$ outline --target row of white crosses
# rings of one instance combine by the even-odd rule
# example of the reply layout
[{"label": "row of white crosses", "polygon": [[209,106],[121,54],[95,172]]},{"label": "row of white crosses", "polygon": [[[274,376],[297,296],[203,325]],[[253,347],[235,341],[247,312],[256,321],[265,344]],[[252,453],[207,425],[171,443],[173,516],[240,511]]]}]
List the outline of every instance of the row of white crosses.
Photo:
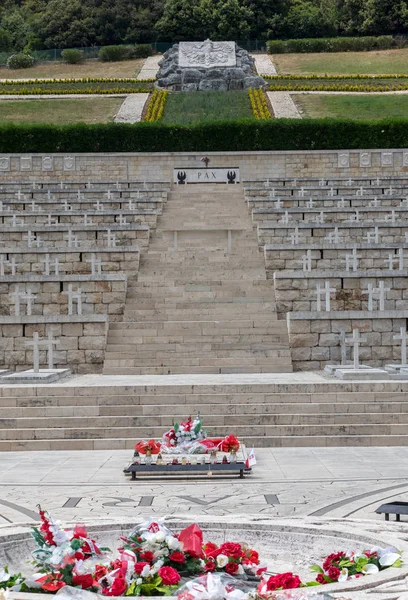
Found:
[{"label": "row of white crosses", "polygon": [[[367,289],[362,291],[362,294],[368,296],[368,310],[373,312],[374,308],[373,301],[378,298],[379,306],[379,311],[384,311],[387,292],[391,291],[391,289],[385,287],[384,281],[379,281],[377,289],[372,283],[368,283]],[[330,313],[331,307],[331,294],[336,292],[336,288],[330,288],[330,281],[326,280],[323,288],[321,284],[316,284],[317,304],[317,312],[322,312],[322,304],[321,297],[324,296],[325,304],[325,311]]]},{"label": "row of white crosses", "polygon": [[[394,264],[397,264],[397,269],[401,271],[405,269],[405,261],[408,260],[408,255],[403,254],[405,249],[399,248],[396,254],[390,253],[388,259],[384,260],[388,266],[389,270],[394,270]],[[347,272],[353,271],[354,272],[358,272],[359,260],[362,257],[357,254],[357,249],[354,247],[351,253],[346,253],[344,260],[345,262],[345,267]],[[308,249],[305,254],[301,256],[302,271],[306,272],[312,272],[312,250]]]},{"label": "row of white crosses", "polygon": [[[381,185],[381,181],[379,177],[378,177],[374,180],[370,180],[369,185],[371,186],[375,186],[379,187]],[[325,187],[328,185],[328,181],[323,178],[319,180],[318,185],[320,187]],[[353,186],[354,182],[352,178],[350,178],[343,184],[349,187]],[[296,178],[292,180],[291,185],[293,187],[297,187],[298,183]],[[270,187],[271,182],[269,177],[268,176],[265,183],[266,187]],[[339,187],[341,187],[343,182],[339,182]]]},{"label": "row of white crosses", "polygon": [[[30,229],[27,233],[27,236],[23,236],[23,240],[28,242],[27,243],[28,248],[40,248],[42,245],[42,239],[36,233],[35,235]],[[83,242],[79,241],[77,235],[73,233],[73,232],[70,228],[63,240],[67,241],[67,245],[69,249],[74,248],[78,248]],[[107,247],[116,247],[117,241],[115,232],[114,234],[109,227],[103,237],[107,240]],[[121,225],[127,224],[122,221]]]},{"label": "row of white crosses", "polygon": [[[324,239],[326,241],[330,244],[336,244],[343,243],[344,239],[342,235],[339,231],[339,227],[335,226],[333,231],[328,232]],[[369,244],[376,243],[376,244],[380,243],[380,239],[381,239],[378,226],[375,226],[373,231],[367,231],[363,239],[364,242]],[[293,245],[297,245],[301,243],[301,240],[299,232],[299,227],[295,226],[293,231],[289,235],[286,239]],[[408,232],[405,235],[405,241],[408,242]]]},{"label": "row of white crosses", "polygon": [[[60,266],[58,258],[51,259],[50,253],[46,253],[43,260],[41,262],[44,266],[43,274],[47,276],[60,274]],[[0,253],[0,276],[6,276],[6,269],[9,268],[12,276],[16,275],[17,270],[17,266],[14,256],[10,260],[6,260],[4,255]],[[92,252],[90,260],[85,261],[91,265],[91,272],[92,276],[102,275],[102,266],[103,264],[101,260],[96,258],[96,254]]]},{"label": "row of white crosses", "polygon": [[26,345],[33,348],[33,369],[34,373],[38,373],[40,369],[40,360],[39,362],[40,354],[40,350],[42,347],[46,349],[48,356],[48,369],[52,371],[54,364],[54,346],[58,345],[61,342],[58,340],[53,338],[53,334],[50,330],[46,339],[40,338],[38,332],[33,332],[33,341],[26,341]]},{"label": "row of white crosses", "polygon": [[[353,333],[352,337],[347,338],[344,328],[340,333],[339,338],[341,349],[341,364],[345,365],[347,361],[347,345],[353,346],[353,369],[358,371],[360,364],[360,345],[368,340],[362,337],[361,338],[358,328],[353,328]],[[406,326],[402,326],[400,329],[400,333],[393,336],[393,340],[397,341],[401,343],[401,360],[400,367],[407,367],[407,343],[408,339]]]},{"label": "row of white crosses", "polygon": [[[281,198],[281,197],[276,198],[276,190],[274,189],[269,191],[269,200],[275,202],[275,208],[279,209],[283,207],[283,201],[292,202],[292,197],[289,196]],[[342,197],[338,199],[336,204],[337,208],[345,208],[351,206],[350,200],[346,200]],[[371,200],[369,200],[368,206],[371,207],[377,208],[381,206],[381,200],[375,197]],[[307,201],[305,206],[308,208],[313,208],[319,204],[316,204],[317,198],[310,197]],[[408,208],[408,197],[400,200],[400,208]],[[304,197],[304,193],[301,197]]]},{"label": "row of white crosses", "polygon": [[[14,291],[10,295],[14,302],[15,312],[15,316],[21,316],[21,306],[24,302],[26,305],[26,315],[31,317],[33,305],[37,296],[31,293],[31,289],[28,285],[26,290],[20,289],[20,285],[16,285]],[[71,316],[75,315],[74,308],[74,303],[76,303],[76,315],[82,315],[82,305],[81,288],[73,289],[73,285],[70,283],[67,291],[61,292],[68,297],[68,315]]]}]

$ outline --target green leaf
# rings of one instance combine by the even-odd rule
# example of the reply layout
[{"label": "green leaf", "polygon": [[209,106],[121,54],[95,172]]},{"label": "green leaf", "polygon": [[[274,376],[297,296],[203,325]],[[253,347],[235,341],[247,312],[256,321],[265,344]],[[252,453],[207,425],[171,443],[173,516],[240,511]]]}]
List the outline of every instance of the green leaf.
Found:
[{"label": "green leaf", "polygon": [[175,433],[177,433],[179,429],[179,424],[177,423],[175,423],[173,427]]},{"label": "green leaf", "polygon": [[194,431],[196,435],[200,432],[202,427],[202,423],[200,422],[194,427]]},{"label": "green leaf", "polygon": [[320,566],[316,564],[312,564],[309,568],[310,571],[318,573],[324,573],[324,571]]},{"label": "green leaf", "polygon": [[47,544],[45,540],[45,539],[41,533],[38,528],[33,528],[30,533],[30,534],[34,539],[37,545],[41,547],[46,546]]},{"label": "green leaf", "polygon": [[323,585],[316,581],[309,581],[311,582],[306,582],[305,586],[308,587],[316,586]]},{"label": "green leaf", "polygon": [[396,560],[392,565],[392,567],[394,567],[398,568],[402,566],[402,559],[400,558]]}]

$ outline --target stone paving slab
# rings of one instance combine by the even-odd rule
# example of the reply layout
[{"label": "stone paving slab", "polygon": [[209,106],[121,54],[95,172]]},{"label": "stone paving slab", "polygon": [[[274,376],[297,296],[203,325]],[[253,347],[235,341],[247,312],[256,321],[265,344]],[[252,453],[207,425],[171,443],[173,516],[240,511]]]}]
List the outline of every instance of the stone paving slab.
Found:
[{"label": "stone paving slab", "polygon": [[300,113],[296,105],[293,101],[289,92],[269,92],[268,90],[267,94],[272,106],[275,118],[302,118]]},{"label": "stone paving slab", "polygon": [[137,77],[138,80],[150,79],[154,79],[159,69],[158,62],[162,59],[162,55],[154,55],[156,56],[151,56],[146,59]]},{"label": "stone paving slab", "polygon": [[127,96],[122,104],[119,109],[115,117],[115,122],[120,123],[135,123],[141,121],[143,110],[147,100],[149,96],[149,93],[141,93],[137,94],[131,94]]},{"label": "stone paving slab", "polygon": [[277,72],[275,67],[269,54],[252,54],[251,56],[255,61],[255,65],[257,73],[262,76],[263,75],[276,76]]}]

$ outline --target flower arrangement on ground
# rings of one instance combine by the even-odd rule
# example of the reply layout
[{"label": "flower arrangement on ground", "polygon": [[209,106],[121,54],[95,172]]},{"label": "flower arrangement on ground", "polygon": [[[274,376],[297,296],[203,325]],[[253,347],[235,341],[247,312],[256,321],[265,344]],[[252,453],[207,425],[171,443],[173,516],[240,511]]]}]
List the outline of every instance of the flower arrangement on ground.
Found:
[{"label": "flower arrangement on ground", "polygon": [[[267,600],[275,597],[277,591],[335,582],[371,574],[390,567],[399,567],[402,563],[401,554],[394,548],[376,548],[358,553],[337,552],[326,557],[321,565],[312,565],[311,570],[317,574],[316,581],[302,583],[299,576],[288,572],[266,577],[266,568],[260,564],[258,552],[245,544],[227,541],[219,545],[203,541],[203,534],[198,524],[192,524],[176,535],[160,520],[150,520],[135,527],[129,535],[121,538],[122,545],[118,550],[118,557],[113,557],[109,548],[101,547],[90,538],[84,525],[77,525],[72,529],[65,529],[46,512],[40,508],[41,525],[31,532],[37,546],[32,553],[35,573],[29,577],[10,573],[7,567],[0,568],[0,589],[3,596],[6,590],[31,592],[54,593],[67,586],[101,594],[105,596],[155,596],[179,594],[179,600],[240,600],[253,598],[254,594],[247,595],[248,590],[244,585],[254,588],[262,577],[254,596]],[[191,579],[180,592],[179,588],[182,576]],[[199,575],[199,580],[191,580]]]}]

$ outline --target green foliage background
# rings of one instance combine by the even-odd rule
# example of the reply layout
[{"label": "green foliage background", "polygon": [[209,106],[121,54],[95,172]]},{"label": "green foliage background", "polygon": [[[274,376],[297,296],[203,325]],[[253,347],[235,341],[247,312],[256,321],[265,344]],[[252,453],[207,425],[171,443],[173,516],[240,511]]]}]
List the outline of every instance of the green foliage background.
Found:
[{"label": "green foliage background", "polygon": [[307,38],[340,36],[399,34],[408,33],[408,0],[163,0],[1,0],[0,5],[0,51],[41,49],[141,43],[155,41],[175,41],[207,38],[243,40],[248,39]]}]

